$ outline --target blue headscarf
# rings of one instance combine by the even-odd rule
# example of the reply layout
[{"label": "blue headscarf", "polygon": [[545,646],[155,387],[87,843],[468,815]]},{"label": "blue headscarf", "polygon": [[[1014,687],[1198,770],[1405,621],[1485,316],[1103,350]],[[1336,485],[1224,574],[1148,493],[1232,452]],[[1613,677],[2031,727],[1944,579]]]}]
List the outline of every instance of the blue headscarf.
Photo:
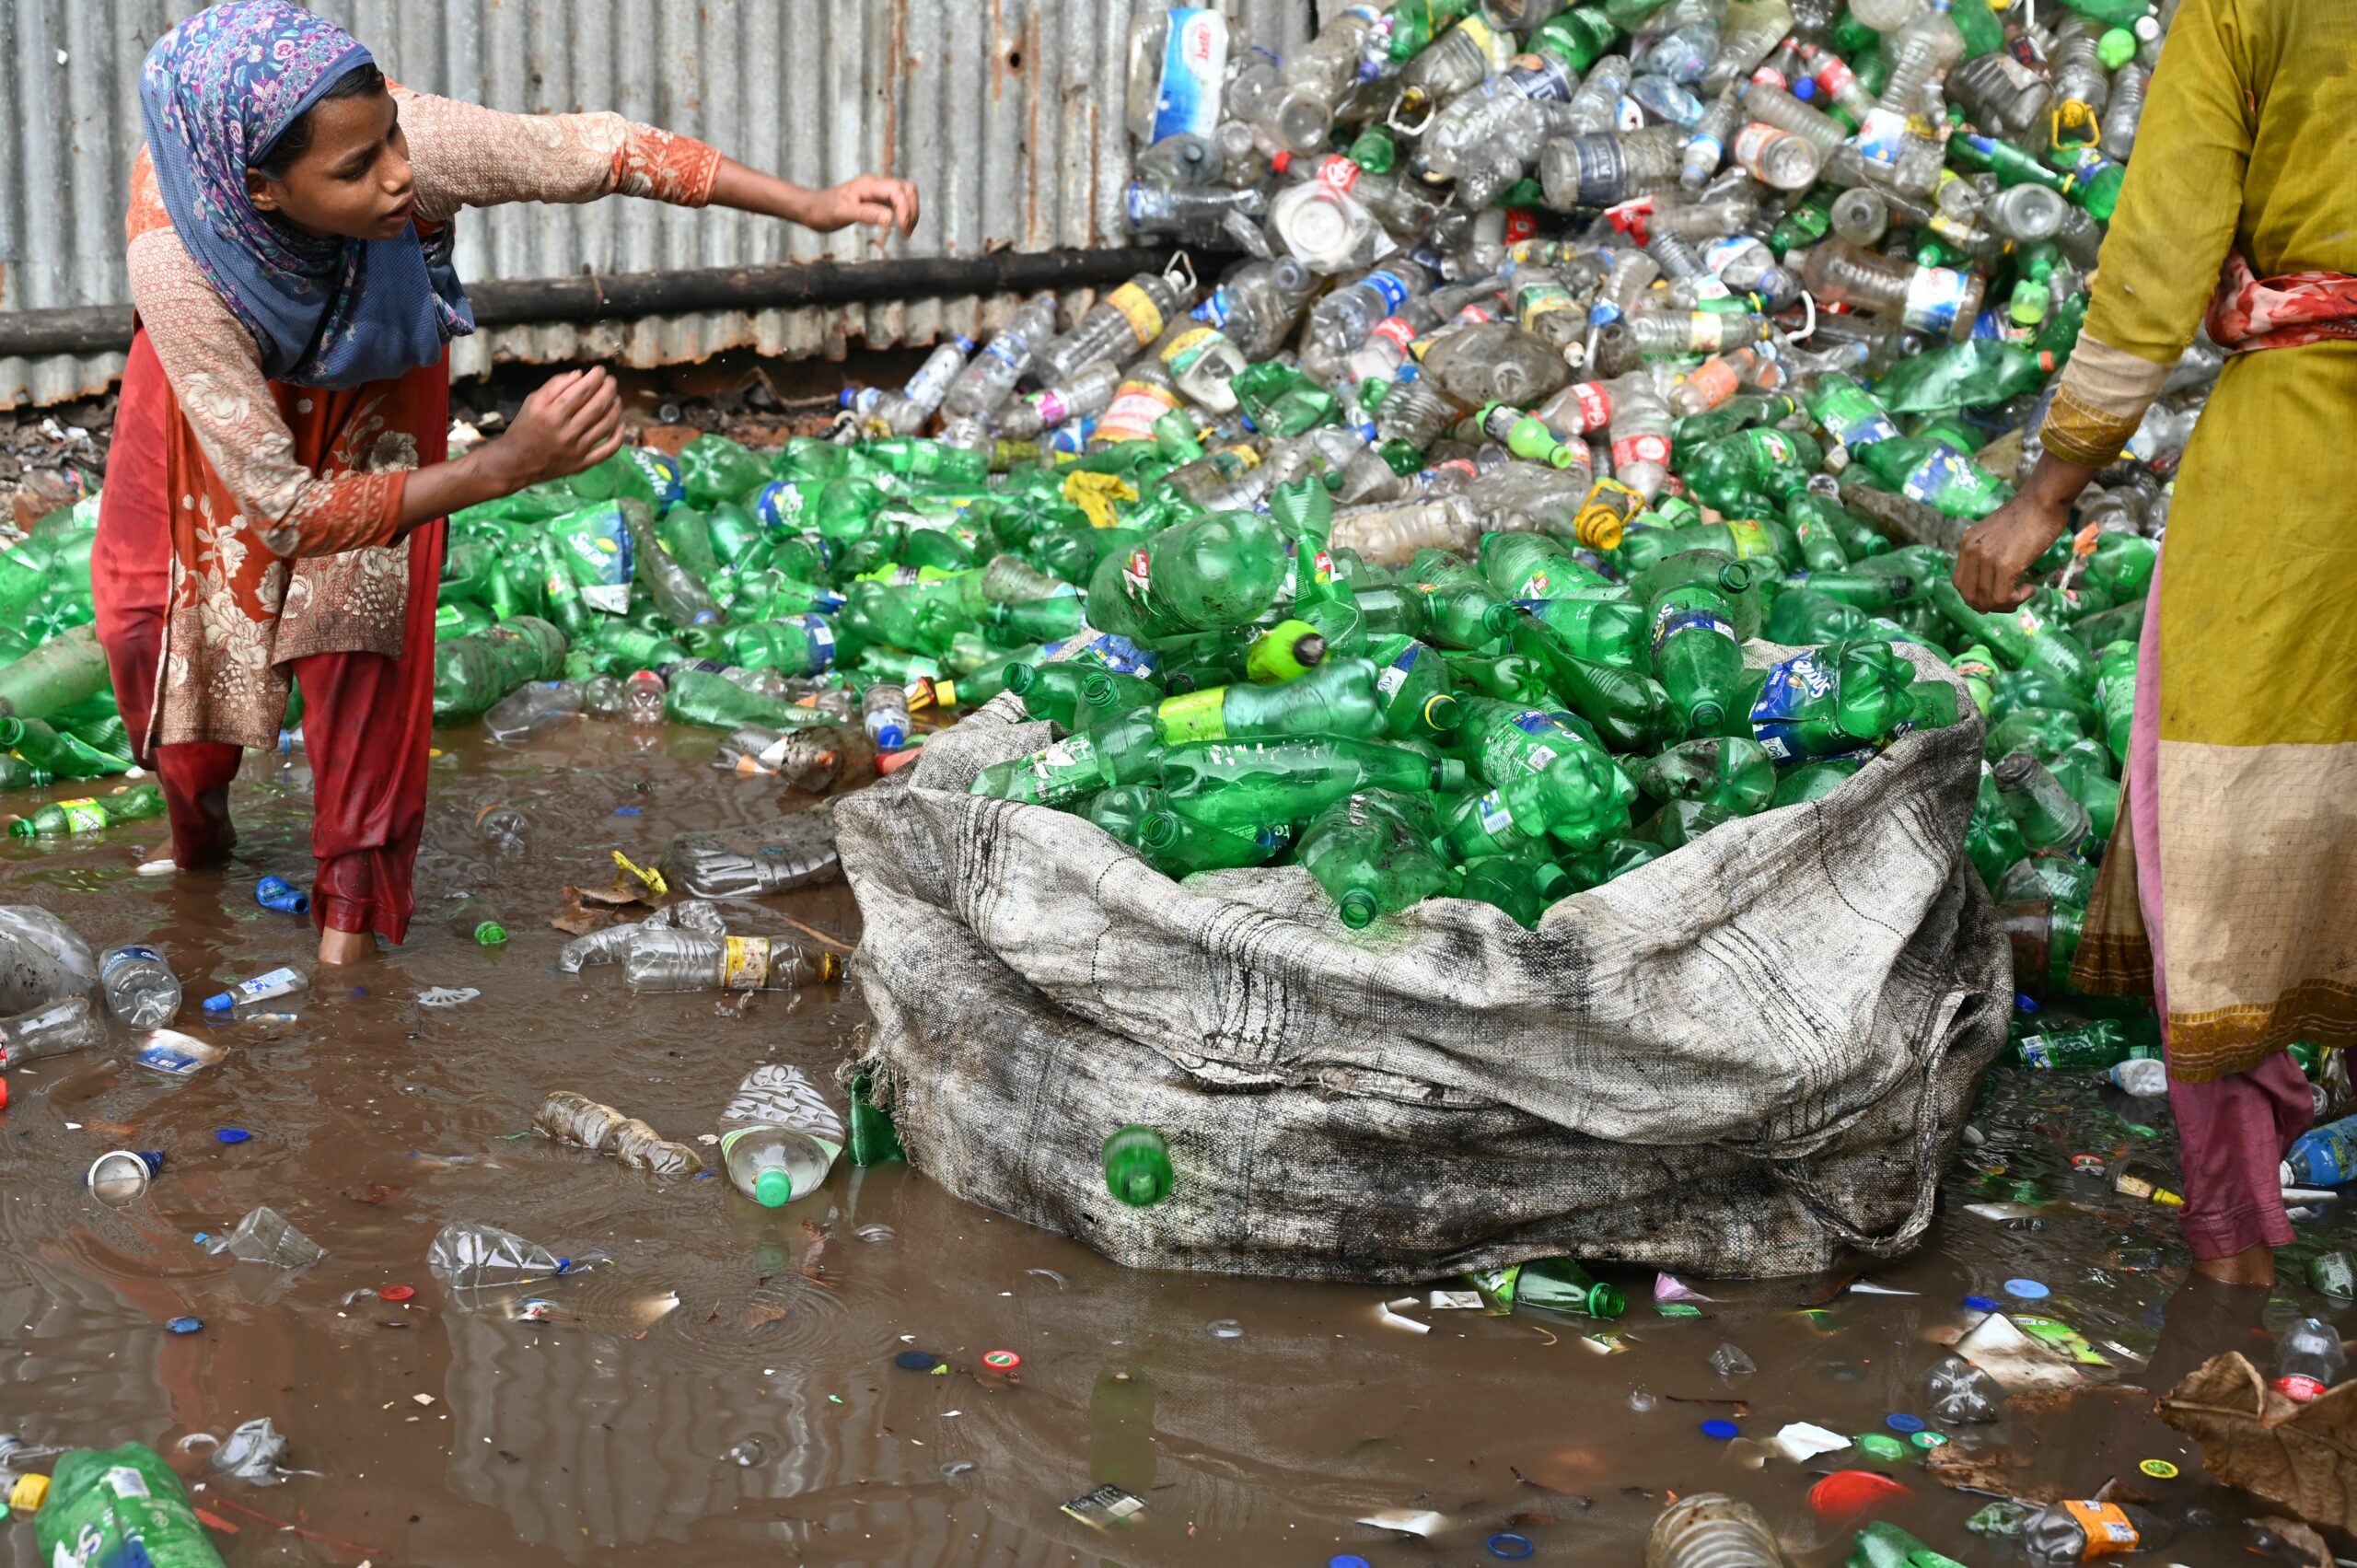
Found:
[{"label": "blue headscarf", "polygon": [[474,331],[471,309],[450,263],[450,227],[425,242],[412,226],[392,240],[312,239],[257,211],[250,200],[245,175],[296,120],[351,70],[374,63],[368,52],[341,28],[284,0],[230,0],[192,17],[160,38],[146,56],[141,77],[142,118],[161,197],[182,245],[261,347],[263,371],[272,379],[333,389],[389,378],[439,360],[449,339]]}]

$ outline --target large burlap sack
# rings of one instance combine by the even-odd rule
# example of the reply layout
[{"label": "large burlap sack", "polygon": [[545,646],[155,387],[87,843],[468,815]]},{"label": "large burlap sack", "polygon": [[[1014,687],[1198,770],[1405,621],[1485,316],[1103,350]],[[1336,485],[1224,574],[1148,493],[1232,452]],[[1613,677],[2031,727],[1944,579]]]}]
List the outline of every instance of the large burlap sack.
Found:
[{"label": "large burlap sack", "polygon": [[[853,970],[876,1020],[864,1060],[913,1165],[962,1197],[1086,1242],[1129,1265],[1393,1283],[1564,1252],[1729,1277],[1815,1272],[1850,1251],[1889,1256],[1920,1237],[1980,1076],[2005,1043],[2011,955],[1961,843],[1980,772],[1980,724],[1907,736],[1828,798],[1736,821],[1649,865],[1554,905],[1535,932],[1481,902],[1436,900],[1353,934],[1306,871],[1286,867],[1210,873],[1176,884],[1082,817],[963,794],[981,766],[1044,746],[1051,735],[1007,695],[931,740],[918,767],[839,804],[838,846],[866,924]],[[1156,1127],[1170,1144],[1178,1185],[1159,1205],[1132,1211],[1109,1195],[1099,1163],[1102,1140],[1131,1121]]]}]

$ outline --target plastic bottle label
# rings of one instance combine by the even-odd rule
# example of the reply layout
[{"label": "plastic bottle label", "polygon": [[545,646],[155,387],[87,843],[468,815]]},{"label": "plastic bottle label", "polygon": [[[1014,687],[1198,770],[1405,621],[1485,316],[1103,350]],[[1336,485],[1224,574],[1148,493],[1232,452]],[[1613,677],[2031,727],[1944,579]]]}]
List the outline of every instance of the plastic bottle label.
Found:
[{"label": "plastic bottle label", "polygon": [[1909,284],[1902,311],[1902,323],[1917,331],[1945,334],[1950,331],[1969,292],[1969,281],[1964,273],[1945,268],[1919,267]]},{"label": "plastic bottle label", "polygon": [[[143,1475],[135,1469],[128,1467],[112,1467],[106,1473],[106,1485],[117,1499],[148,1499],[151,1495],[149,1488]],[[60,1552],[64,1551],[61,1544]]]},{"label": "plastic bottle label", "polygon": [[291,968],[283,967],[241,983],[231,990],[239,1000],[267,1000],[290,993],[302,982],[301,975]]},{"label": "plastic bottle label", "polygon": [[1725,525],[1734,547],[1733,552],[1737,559],[1773,557],[1776,553],[1773,539],[1764,523],[1757,519],[1729,519]]},{"label": "plastic bottle label", "polygon": [[1631,465],[1647,463],[1665,466],[1670,461],[1672,447],[1667,435],[1646,433],[1617,438],[1610,443],[1611,459],[1616,470]]},{"label": "plastic bottle label", "polygon": [[1232,315],[1234,308],[1224,286],[1216,288],[1190,312],[1191,318],[1215,327],[1224,327]]},{"label": "plastic bottle label", "polygon": [[1070,405],[1056,389],[1048,389],[1035,394],[1028,400],[1043,426],[1052,426],[1062,423],[1070,412]]},{"label": "plastic bottle label", "polygon": [[1405,282],[1388,272],[1376,271],[1368,273],[1361,281],[1363,285],[1372,289],[1384,300],[1387,314],[1395,314],[1410,296],[1410,289]]},{"label": "plastic bottle label", "polygon": [[1538,321],[1551,313],[1574,308],[1575,302],[1568,291],[1556,283],[1525,287],[1516,297],[1517,322],[1527,330],[1532,330]]},{"label": "plastic bottle label", "polygon": [[1836,689],[1836,677],[1812,651],[1773,666],[1748,717],[1757,740],[1774,761],[1782,762],[1810,755],[1797,735],[1800,724],[1808,717],[1811,706],[1830,697]]},{"label": "plastic bottle label", "polygon": [[1853,389],[1845,389],[1842,395],[1815,412],[1820,424],[1841,446],[1853,447],[1897,437],[1899,433],[1894,422],[1862,392]]},{"label": "plastic bottle label", "polygon": [[1150,343],[1163,331],[1164,321],[1160,309],[1153,298],[1139,285],[1133,283],[1122,285],[1107,296],[1105,303],[1124,318],[1140,347]]},{"label": "plastic bottle label", "polygon": [[1011,330],[999,331],[983,348],[979,357],[995,360],[1008,368],[1010,381],[1028,366],[1030,350],[1022,334]]},{"label": "plastic bottle label", "polygon": [[142,961],[163,962],[160,954],[149,947],[125,944],[107,958],[100,970],[101,982],[121,964]]},{"label": "plastic bottle label", "polygon": [[2049,1036],[2040,1035],[2025,1038],[2020,1043],[2019,1053],[2022,1065],[2034,1070],[2053,1070],[2065,1064]]},{"label": "plastic bottle label", "polygon": [[1515,831],[1512,817],[1500,792],[1491,791],[1480,797],[1471,810],[1483,832],[1494,840],[1504,842],[1504,835]]},{"label": "plastic bottle label", "polygon": [[1124,381],[1117,396],[1099,419],[1094,439],[1100,445],[1152,438],[1154,423],[1178,405],[1175,395],[1168,389],[1149,382]]},{"label": "plastic bottle label", "polygon": [[178,1077],[190,1077],[208,1064],[208,1060],[192,1053],[175,1045],[159,1041],[142,1048],[134,1058],[140,1065]]},{"label": "plastic bottle label", "polygon": [[1369,332],[1370,341],[1379,341],[1390,343],[1405,353],[1417,335],[1414,326],[1405,319],[1396,316],[1388,316],[1377,323]]},{"label": "plastic bottle label", "polygon": [[1175,377],[1182,377],[1191,373],[1206,355],[1226,341],[1216,330],[1207,326],[1198,326],[1180,333],[1164,348],[1161,357],[1164,365]]},{"label": "plastic bottle label", "polygon": [[1227,738],[1225,723],[1225,687],[1213,687],[1167,698],[1155,709],[1155,718],[1167,743],[1220,740]]},{"label": "plastic bottle label", "polygon": [[65,819],[68,833],[78,834],[100,831],[110,824],[104,807],[95,799],[86,797],[54,803]]},{"label": "plastic bottle label", "polygon": [[2116,1504],[2084,1501],[2065,1501],[2061,1504],[2085,1535],[2085,1544],[2082,1560],[2132,1553],[2138,1550],[2142,1540],[2138,1530],[2124,1510]]},{"label": "plastic bottle label", "polygon": [[1860,155],[1868,160],[1889,168],[1897,164],[1905,142],[1908,120],[1906,114],[1877,107],[1868,111],[1854,140]]},{"label": "plastic bottle label", "polygon": [[1213,9],[1190,6],[1171,8],[1156,103],[1149,142],[1178,134],[1209,135],[1218,121],[1222,83],[1225,78],[1228,40],[1225,17]]},{"label": "plastic bottle label", "polygon": [[1584,382],[1574,385],[1571,391],[1582,420],[1577,434],[1585,434],[1607,427],[1609,423],[1613,410],[1612,396],[1607,385],[1601,382]]},{"label": "plastic bottle label", "polygon": [[726,937],[725,941],[722,983],[723,990],[755,990],[762,987],[768,977],[770,963],[770,941],[766,938]]},{"label": "plastic bottle label", "polygon": [[1912,499],[1934,505],[1938,497],[1960,488],[1972,488],[1972,480],[1967,467],[1968,459],[1953,448],[1942,444],[1902,480],[1901,491]]},{"label": "plastic bottle label", "polygon": [[1314,178],[1339,194],[1348,194],[1357,182],[1363,171],[1360,166],[1346,156],[1334,154],[1321,158],[1316,168]]},{"label": "plastic bottle label", "polygon": [[1775,142],[1792,134],[1773,125],[1756,122],[1745,126],[1736,136],[1732,151],[1736,161],[1756,179],[1766,181],[1763,167],[1763,157]]}]

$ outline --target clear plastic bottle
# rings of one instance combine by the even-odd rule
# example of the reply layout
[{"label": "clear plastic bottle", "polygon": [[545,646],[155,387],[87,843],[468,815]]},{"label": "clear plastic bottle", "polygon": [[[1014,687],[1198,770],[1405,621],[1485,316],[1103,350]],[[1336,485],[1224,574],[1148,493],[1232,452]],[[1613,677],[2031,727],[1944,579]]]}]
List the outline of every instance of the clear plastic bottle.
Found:
[{"label": "clear plastic bottle", "polygon": [[1326,181],[1314,180],[1292,183],[1270,204],[1269,231],[1292,257],[1317,273],[1330,274],[1364,264],[1374,255],[1380,226],[1372,214],[1344,191]]},{"label": "clear plastic bottle", "polygon": [[29,1061],[99,1045],[105,1035],[87,997],[79,995],[49,1004],[16,1017],[0,1020],[0,1070],[12,1070]]},{"label": "clear plastic bottle", "polygon": [[1682,153],[1678,183],[1686,190],[1698,192],[1706,185],[1724,159],[1727,145],[1738,123],[1742,107],[1737,86],[1729,85],[1710,102],[1701,120],[1689,134]]},{"label": "clear plastic bottle", "polygon": [[551,1093],[535,1118],[535,1129],[551,1138],[611,1156],[626,1167],[660,1175],[681,1175],[701,1170],[702,1162],[691,1147],[662,1138],[649,1124],[574,1091],[561,1090]]},{"label": "clear plastic bottle", "polygon": [[1317,151],[1325,145],[1343,99],[1360,80],[1362,65],[1371,63],[1373,52],[1383,38],[1384,18],[1375,6],[1354,6],[1327,21],[1308,43],[1285,56],[1275,85],[1255,116],[1256,125],[1271,145],[1300,155]]},{"label": "clear plastic bottle", "polygon": [[1798,277],[1780,264],[1765,242],[1746,234],[1736,234],[1706,245],[1702,252],[1705,266],[1731,290],[1758,296],[1770,312],[1782,311],[1798,299],[1801,288]]},{"label": "clear plastic bottle", "polygon": [[478,812],[475,822],[478,839],[487,850],[495,854],[520,854],[528,847],[530,837],[530,820],[518,808],[505,803],[493,803]]},{"label": "clear plastic bottle", "polygon": [[[1399,310],[1377,322],[1348,355],[1343,366],[1350,379],[1361,383],[1391,378],[1409,357],[1410,345],[1441,323],[1429,300],[1410,299]],[[1320,373],[1306,357],[1303,367],[1314,376]]]},{"label": "clear plastic bottle", "polygon": [[1598,134],[1615,129],[1619,121],[1619,105],[1627,93],[1634,70],[1625,54],[1611,53],[1598,60],[1570,100],[1564,119],[1567,131],[1574,134]]},{"label": "clear plastic bottle", "polygon": [[1408,301],[1428,296],[1434,281],[1425,269],[1404,258],[1395,258],[1383,266],[1369,271],[1332,291],[1312,307],[1303,338],[1305,354],[1313,347],[1339,362],[1364,341],[1376,324],[1400,310]]},{"label": "clear plastic bottle", "polygon": [[1684,87],[1701,83],[1719,51],[1719,32],[1714,24],[1700,21],[1674,29],[1655,37],[1636,61],[1639,77],[1659,78]]},{"label": "clear plastic bottle", "polygon": [[1336,512],[1330,541],[1332,549],[1352,549],[1366,561],[1387,567],[1405,566],[1420,550],[1432,549],[1469,555],[1477,549],[1482,530],[1482,517],[1462,494],[1446,494],[1403,504],[1382,504]]},{"label": "clear plastic bottle", "polygon": [[210,1017],[245,1017],[260,1011],[278,1011],[293,1005],[286,1000],[298,995],[308,988],[308,976],[289,965],[272,970],[205,999],[202,1009]]},{"label": "clear plastic bottle", "polygon": [[2121,65],[2112,78],[2109,101],[2101,117],[2100,149],[2106,156],[2123,163],[2130,159],[2149,86],[2151,74],[2143,65],[2132,60]]},{"label": "clear plastic bottle", "polygon": [[1143,12],[1132,25],[1129,35],[1124,120],[1132,143],[1142,146],[1183,131],[1205,132],[1217,121],[1230,52],[1238,41],[1230,40],[1228,19],[1212,7],[1152,8]]},{"label": "clear plastic bottle", "polygon": [[1237,221],[1255,228],[1269,213],[1268,194],[1256,185],[1240,188],[1193,184],[1143,174],[1130,184],[1126,197],[1127,216],[1132,229],[1142,238],[1165,238],[1190,244],[1217,244],[1228,236]]},{"label": "clear plastic bottle", "polygon": [[1421,452],[1430,447],[1450,423],[1457,411],[1435,390],[1423,385],[1421,377],[1396,381],[1376,412],[1376,429],[1380,441],[1403,443]]},{"label": "clear plastic bottle", "polygon": [[328,1254],[273,1209],[264,1204],[250,1211],[229,1233],[212,1237],[203,1245],[215,1257],[226,1253],[241,1262],[262,1263],[284,1270],[302,1270],[324,1259]]},{"label": "clear plastic bottle", "polygon": [[1898,318],[1906,326],[1919,331],[1942,333],[1959,343],[1969,336],[1980,306],[1985,281],[1980,274],[1922,265],[1829,238],[1812,249],[1802,274],[1805,285],[1821,299],[1854,306]]},{"label": "clear plastic bottle", "polygon": [[865,689],[861,697],[861,711],[864,726],[879,749],[887,751],[897,750],[905,745],[911,732],[911,723],[905,688],[887,681],[878,681]]},{"label": "clear plastic bottle", "polygon": [[1787,1568],[1775,1537],[1763,1517],[1748,1504],[1722,1493],[1701,1493],[1686,1495],[1667,1507],[1657,1518],[1645,1542],[1644,1568]]},{"label": "clear plastic bottle", "polygon": [[1295,259],[1286,257],[1242,264],[1190,313],[1193,319],[1220,329],[1249,362],[1256,363],[1275,354],[1322,280]]},{"label": "clear plastic bottle", "polygon": [[2074,111],[2090,130],[2108,104],[2111,81],[2099,55],[2099,41],[2103,28],[2075,14],[2067,14],[2056,29],[2056,45],[2049,59],[2053,99],[2059,110],[2073,103],[2083,107]]},{"label": "clear plastic bottle", "polygon": [[1751,122],[1768,124],[1805,138],[1817,148],[1821,159],[1829,158],[1847,141],[1849,134],[1840,122],[1775,83],[1754,80],[1742,85],[1742,108]]},{"label": "clear plastic bottle", "polygon": [[636,726],[649,726],[667,723],[666,706],[668,689],[663,677],[652,670],[641,669],[633,673],[623,683],[622,712],[627,722]]},{"label": "clear plastic bottle", "polygon": [[1649,374],[1639,370],[1614,380],[1608,432],[1612,477],[1650,500],[1659,494],[1667,481],[1673,421]]},{"label": "clear plastic bottle", "polygon": [[472,1222],[457,1222],[445,1225],[430,1245],[427,1260],[431,1272],[453,1290],[493,1289],[532,1283],[563,1275],[594,1260],[564,1258],[512,1232]]},{"label": "clear plastic bottle", "polygon": [[1891,34],[1887,52],[1891,61],[1891,71],[1876,104],[1879,109],[1904,116],[1922,111],[1925,90],[1937,76],[1962,60],[1966,44],[1952,17],[1950,0],[1934,0]]},{"label": "clear plastic bottle", "polygon": [[1797,192],[1815,183],[1822,168],[1823,153],[1807,136],[1759,122],[1746,125],[1735,139],[1734,155],[1737,165],[1761,183],[1776,190]]},{"label": "clear plastic bottle", "polygon": [[562,973],[576,973],[584,968],[617,962],[642,935],[658,930],[690,930],[715,935],[725,935],[725,919],[717,906],[703,899],[692,898],[666,906],[641,922],[610,926],[575,938],[560,950],[555,966]]},{"label": "clear plastic bottle", "polygon": [[1958,1356],[1948,1355],[1927,1371],[1922,1379],[1928,1409],[1936,1420],[1947,1424],[1975,1424],[1996,1421],[2005,1394],[1986,1373]]},{"label": "clear plastic bottle", "polygon": [[99,959],[99,983],[110,1012],[127,1027],[150,1031],[174,1021],[183,1000],[183,989],[163,956],[151,947],[125,944],[108,949]]},{"label": "clear plastic bottle", "polygon": [[642,993],[710,991],[786,990],[837,977],[842,968],[835,955],[808,950],[784,939],[706,935],[701,932],[651,932],[630,947],[625,961],[625,980],[633,991]]},{"label": "clear plastic bottle", "polygon": [[520,740],[540,731],[553,728],[567,719],[579,716],[585,710],[584,692],[580,681],[560,680],[528,682],[494,703],[484,714],[485,728],[494,738],[504,741]]},{"label": "clear plastic bottle", "polygon": [[1630,197],[1678,184],[1686,134],[1676,125],[1655,125],[1627,133],[1602,133],[1554,138],[1542,145],[1538,161],[1544,203],[1557,211],[1613,205]]},{"label": "clear plastic bottle", "polygon": [[1749,75],[1791,33],[1794,18],[1789,0],[1729,0],[1720,23],[1718,51],[1701,79],[1702,89],[1714,92],[1729,87]]},{"label": "clear plastic bottle", "polygon": [[1155,341],[1167,321],[1185,311],[1192,300],[1193,283],[1183,274],[1140,273],[1104,296],[1086,313],[1071,332],[1048,343],[1034,357],[1032,375],[1047,384],[1068,379],[1085,366],[1105,357],[1124,358]]},{"label": "clear plastic bottle", "polygon": [[2270,1385],[2295,1403],[2311,1403],[2341,1380],[2347,1362],[2338,1330],[2317,1318],[2306,1317],[2284,1330],[2279,1339],[2275,1373]]},{"label": "clear plastic bottle", "polygon": [[1890,207],[1884,195],[1869,185],[1859,185],[1843,192],[1833,203],[1829,215],[1833,235],[1845,242],[1861,247],[1872,247],[1880,240],[1890,226]]},{"label": "clear plastic bottle", "polygon": [[2052,89],[2047,79],[2001,49],[1971,58],[1951,68],[1945,84],[1947,96],[1965,108],[1975,122],[1991,134],[2011,137],[2039,124],[2052,100]]},{"label": "clear plastic bottle", "polygon": [[775,729],[746,725],[729,732],[720,743],[714,763],[741,773],[774,777],[789,788],[822,794],[842,775],[845,759],[842,748],[831,743],[836,732],[820,728]]},{"label": "clear plastic bottle", "polygon": [[875,415],[891,435],[912,435],[918,433],[939,407],[970,359],[976,346],[971,339],[958,335],[938,345],[898,394],[888,393],[879,400]]},{"label": "clear plastic bottle", "polygon": [[2063,196],[2041,185],[2026,184],[2003,189],[1984,202],[1977,217],[1990,230],[2017,244],[2031,244],[2059,235],[2071,205]]},{"label": "clear plastic bottle", "polygon": [[819,1190],[847,1140],[842,1117],[798,1068],[776,1063],[760,1067],[748,1076],[722,1113],[719,1149],[727,1178],[741,1194],[766,1207],[778,1208]]},{"label": "clear plastic bottle", "polygon": [[1002,407],[995,424],[1000,437],[1014,440],[1032,439],[1044,430],[1074,419],[1098,414],[1109,405],[1121,377],[1119,365],[1109,358],[1083,367],[1069,384],[1042,389]]},{"label": "clear plastic bottle", "polygon": [[1032,296],[1020,306],[1012,319],[982,347],[954,380],[942,403],[942,413],[950,418],[988,415],[1004,402],[1053,332],[1056,309],[1055,295],[1044,292]]},{"label": "clear plastic bottle", "polygon": [[752,854],[721,845],[681,842],[666,854],[661,866],[675,887],[700,898],[739,898],[783,892],[834,881],[842,876],[840,860],[830,838],[812,838],[762,846],[763,854]]}]

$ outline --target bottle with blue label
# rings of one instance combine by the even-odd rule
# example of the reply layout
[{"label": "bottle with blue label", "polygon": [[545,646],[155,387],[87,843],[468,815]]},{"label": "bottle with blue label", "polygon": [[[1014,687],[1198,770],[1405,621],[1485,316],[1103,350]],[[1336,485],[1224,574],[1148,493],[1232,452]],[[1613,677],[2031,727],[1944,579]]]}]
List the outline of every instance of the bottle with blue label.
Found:
[{"label": "bottle with blue label", "polygon": [[2351,1117],[2308,1131],[2293,1143],[2282,1164],[2283,1184],[2315,1188],[2333,1188],[2357,1182],[2357,1117]]},{"label": "bottle with blue label", "polygon": [[1209,136],[1220,120],[1221,98],[1231,42],[1227,18],[1211,6],[1182,6],[1146,10],[1131,28],[1126,111],[1127,129],[1138,146],[1148,146],[1175,135]]},{"label": "bottle with blue label", "polygon": [[202,1006],[208,1018],[215,1020],[245,1015],[249,1011],[284,1002],[308,989],[309,977],[293,967],[281,967],[234,985],[230,989],[205,999]]}]

